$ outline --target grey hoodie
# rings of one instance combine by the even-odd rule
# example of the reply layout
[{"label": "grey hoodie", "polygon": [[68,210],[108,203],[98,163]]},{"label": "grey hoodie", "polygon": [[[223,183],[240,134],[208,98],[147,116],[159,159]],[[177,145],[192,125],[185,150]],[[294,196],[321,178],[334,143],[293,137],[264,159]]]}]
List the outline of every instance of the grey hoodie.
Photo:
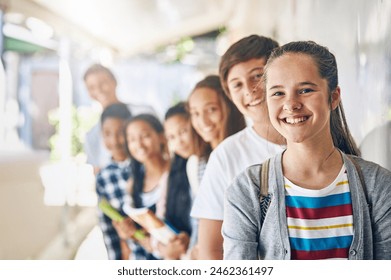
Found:
[{"label": "grey hoodie", "polygon": [[[290,248],[288,233],[285,203],[284,180],[281,161],[282,153],[271,159],[269,169],[269,192],[271,196],[271,201],[262,228],[260,228],[260,204],[259,200],[260,190],[260,165],[253,165],[237,176],[225,193],[224,216],[222,231],[224,239],[224,259],[271,259],[290,260]],[[372,162],[366,161],[358,157],[354,157],[361,168],[365,182],[369,199],[370,208],[366,201],[364,192],[356,169],[352,161],[342,152],[344,162],[347,172],[352,201],[353,213],[354,235],[349,252],[349,259],[355,260],[364,259],[391,259],[391,172]]]}]

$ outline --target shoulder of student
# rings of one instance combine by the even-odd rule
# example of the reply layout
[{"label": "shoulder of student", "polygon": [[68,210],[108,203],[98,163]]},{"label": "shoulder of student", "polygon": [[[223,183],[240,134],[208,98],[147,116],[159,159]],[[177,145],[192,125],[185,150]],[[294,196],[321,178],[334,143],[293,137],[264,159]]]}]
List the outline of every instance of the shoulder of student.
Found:
[{"label": "shoulder of student", "polygon": [[379,197],[391,197],[391,171],[383,167],[376,163],[363,159],[359,157],[354,157],[354,159],[359,165],[362,171],[366,186],[370,195],[373,195]]},{"label": "shoulder of student", "polygon": [[241,208],[243,207],[247,209],[248,207],[252,208],[254,205],[258,205],[259,201],[260,189],[260,177],[259,177],[261,165],[257,164],[249,167],[244,170],[239,175],[235,177],[231,185],[227,189],[225,193],[225,208],[227,203],[229,200],[231,205],[237,205],[237,207]]},{"label": "shoulder of student", "polygon": [[231,152],[236,151],[242,147],[239,145],[244,145],[246,141],[244,140],[248,137],[246,137],[246,128],[230,136],[225,139],[212,151],[211,156],[215,156],[227,154],[225,155],[235,155],[235,154]]}]

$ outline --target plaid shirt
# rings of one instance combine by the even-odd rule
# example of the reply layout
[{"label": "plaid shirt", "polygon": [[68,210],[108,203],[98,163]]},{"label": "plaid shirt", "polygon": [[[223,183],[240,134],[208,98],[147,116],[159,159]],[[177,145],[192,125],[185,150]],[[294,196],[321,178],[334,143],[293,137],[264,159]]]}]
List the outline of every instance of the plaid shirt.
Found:
[{"label": "plaid shirt", "polygon": [[[113,161],[98,173],[96,179],[96,189],[99,199],[99,200],[105,198],[113,208],[117,209],[121,214],[126,216],[121,207],[125,204],[131,204],[131,197],[127,190],[127,182],[130,176],[130,161],[129,159],[122,162],[115,162]],[[106,246],[109,259],[120,260],[121,256],[120,239],[112,224],[112,220],[108,217],[98,208],[99,225],[103,233],[104,241]]]}]

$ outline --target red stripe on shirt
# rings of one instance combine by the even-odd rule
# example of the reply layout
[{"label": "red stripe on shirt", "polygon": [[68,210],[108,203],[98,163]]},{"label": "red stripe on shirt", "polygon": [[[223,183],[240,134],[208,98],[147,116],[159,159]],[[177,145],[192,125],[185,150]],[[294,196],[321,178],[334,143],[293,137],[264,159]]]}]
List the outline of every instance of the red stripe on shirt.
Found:
[{"label": "red stripe on shirt", "polygon": [[340,258],[344,258],[346,259],[348,255],[349,248],[339,248],[337,249],[336,249],[312,251],[292,250],[291,255],[291,259],[296,260],[315,260],[319,259]]},{"label": "red stripe on shirt", "polygon": [[346,204],[342,205],[328,207],[318,208],[304,208],[286,207],[287,213],[287,217],[293,218],[308,219],[313,219],[330,218],[344,216],[352,215],[352,205],[350,204]]}]

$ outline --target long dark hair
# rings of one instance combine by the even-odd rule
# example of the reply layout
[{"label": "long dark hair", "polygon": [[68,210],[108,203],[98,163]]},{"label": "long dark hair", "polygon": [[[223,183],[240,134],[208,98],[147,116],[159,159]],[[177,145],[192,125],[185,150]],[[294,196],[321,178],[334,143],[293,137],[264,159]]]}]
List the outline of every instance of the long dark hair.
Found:
[{"label": "long dark hair", "polygon": [[191,189],[190,184],[188,180],[186,169],[187,160],[175,154],[174,158],[171,163],[171,167],[168,180],[168,186],[166,204],[166,208],[165,219],[177,229],[181,231],[184,231],[190,235],[191,235],[192,231],[190,213],[192,205]]},{"label": "long dark hair", "polygon": [[[135,159],[130,152],[127,146],[127,150],[131,159],[130,168],[131,166],[131,173],[133,180],[133,185],[131,193],[133,199],[134,205],[137,208],[143,207],[142,202],[141,195],[143,191],[144,182],[145,174],[144,165],[140,162]],[[136,121],[142,121],[148,124],[156,133],[164,135],[164,130],[163,126],[159,120],[154,116],[150,114],[141,114],[135,116],[131,118],[126,122],[125,129],[126,130],[128,126],[132,123]],[[167,149],[166,145],[162,144],[161,148],[163,153],[165,153]],[[126,144],[128,141],[126,133],[125,134]]]},{"label": "long dark hair", "polygon": [[[331,109],[332,96],[338,85],[338,71],[335,57],[327,48],[312,41],[295,41],[274,49],[270,56],[265,68],[264,80],[267,81],[267,70],[269,65],[277,58],[282,56],[287,53],[298,53],[311,56],[317,65],[320,77],[327,80],[329,97],[328,101]],[[335,146],[345,153],[360,156],[360,152],[351,134],[347,124],[345,115],[341,101],[335,110],[331,110],[330,119],[330,128],[333,142]]]}]

